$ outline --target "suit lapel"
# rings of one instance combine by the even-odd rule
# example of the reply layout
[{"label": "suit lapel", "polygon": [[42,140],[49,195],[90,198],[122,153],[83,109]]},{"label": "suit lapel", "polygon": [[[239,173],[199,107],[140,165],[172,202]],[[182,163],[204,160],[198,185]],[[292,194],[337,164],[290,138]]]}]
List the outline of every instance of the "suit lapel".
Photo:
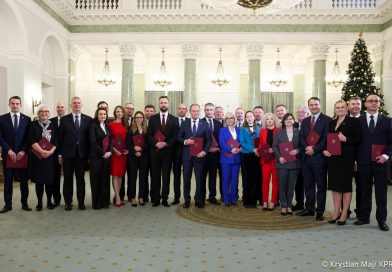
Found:
[{"label": "suit lapel", "polygon": [[378,115],[378,116],[376,124],[374,130],[373,134],[375,134],[378,129],[380,126],[379,124],[381,123],[383,117],[382,116],[379,112]]}]

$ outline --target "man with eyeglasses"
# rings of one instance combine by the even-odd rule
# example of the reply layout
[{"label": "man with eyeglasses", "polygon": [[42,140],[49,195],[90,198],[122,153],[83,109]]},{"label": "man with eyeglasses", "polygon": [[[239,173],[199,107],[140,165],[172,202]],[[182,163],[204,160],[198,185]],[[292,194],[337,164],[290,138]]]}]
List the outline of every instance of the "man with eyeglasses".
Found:
[{"label": "man with eyeglasses", "polygon": [[132,125],[134,109],[134,105],[131,103],[126,103],[124,109],[125,107],[125,112],[126,118],[128,122],[128,126],[131,126]]},{"label": "man with eyeglasses", "polygon": [[[379,96],[375,94],[369,94],[365,100],[366,114],[359,117],[362,134],[362,141],[358,148],[358,170],[361,189],[361,197],[360,218],[353,224],[360,225],[369,224],[372,205],[372,187],[374,182],[376,204],[377,208],[376,213],[376,217],[380,230],[385,231],[389,231],[389,227],[386,223],[387,217],[387,192],[388,186],[386,161],[392,156],[392,134],[391,119],[379,113],[381,100]],[[376,149],[382,154],[376,154]]]}]

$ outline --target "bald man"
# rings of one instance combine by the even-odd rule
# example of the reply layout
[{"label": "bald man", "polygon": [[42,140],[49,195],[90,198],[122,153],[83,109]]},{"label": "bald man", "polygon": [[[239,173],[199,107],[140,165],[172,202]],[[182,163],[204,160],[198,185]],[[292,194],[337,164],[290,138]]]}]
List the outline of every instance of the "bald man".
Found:
[{"label": "bald man", "polygon": [[[60,163],[57,162],[55,172],[55,180],[53,188],[53,203],[55,207],[59,206],[61,201],[61,192],[60,188],[61,172],[61,167]],[[56,104],[56,108],[57,116],[54,117],[50,119],[50,121],[56,123],[58,127],[60,126],[61,118],[66,114],[67,110],[66,104],[61,101]]]}]

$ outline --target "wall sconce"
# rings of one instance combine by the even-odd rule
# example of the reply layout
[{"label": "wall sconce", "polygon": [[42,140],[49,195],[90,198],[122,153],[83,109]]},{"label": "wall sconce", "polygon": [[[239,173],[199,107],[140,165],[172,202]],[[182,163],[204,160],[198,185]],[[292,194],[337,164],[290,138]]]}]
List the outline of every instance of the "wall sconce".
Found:
[{"label": "wall sconce", "polygon": [[41,106],[41,100],[38,101],[36,98],[35,100],[33,96],[32,99],[32,106],[33,116],[35,112],[35,108],[37,108],[40,104]]}]

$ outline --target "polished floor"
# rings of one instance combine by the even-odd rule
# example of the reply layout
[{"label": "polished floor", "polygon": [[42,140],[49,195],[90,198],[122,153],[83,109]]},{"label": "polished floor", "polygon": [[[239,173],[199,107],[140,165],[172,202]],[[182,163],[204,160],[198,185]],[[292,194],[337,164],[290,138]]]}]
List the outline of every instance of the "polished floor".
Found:
[{"label": "polished floor", "polygon": [[[351,224],[355,219],[350,219],[345,227],[327,224],[315,228],[292,230],[255,230],[227,228],[198,223],[179,216],[174,206],[167,208],[161,206],[154,208],[150,205],[134,207],[127,205],[121,208],[111,207],[107,210],[91,210],[89,193],[86,200],[87,210],[81,211],[75,209],[69,212],[64,211],[63,205],[51,211],[46,209],[40,212],[33,211],[27,212],[20,209],[19,201],[20,197],[16,182],[15,186],[13,211],[0,215],[0,272],[29,271],[78,271],[155,271],[211,271],[245,271],[320,271],[339,270],[339,265],[354,267],[349,271],[392,271],[392,232],[383,232],[379,230],[373,212],[370,225],[358,227]],[[34,186],[30,185],[30,206],[35,208],[36,202]],[[332,209],[331,199],[329,195],[327,206]],[[387,260],[391,263],[380,263]],[[392,194],[389,189],[388,197]],[[392,210],[391,203],[388,210]]]}]

